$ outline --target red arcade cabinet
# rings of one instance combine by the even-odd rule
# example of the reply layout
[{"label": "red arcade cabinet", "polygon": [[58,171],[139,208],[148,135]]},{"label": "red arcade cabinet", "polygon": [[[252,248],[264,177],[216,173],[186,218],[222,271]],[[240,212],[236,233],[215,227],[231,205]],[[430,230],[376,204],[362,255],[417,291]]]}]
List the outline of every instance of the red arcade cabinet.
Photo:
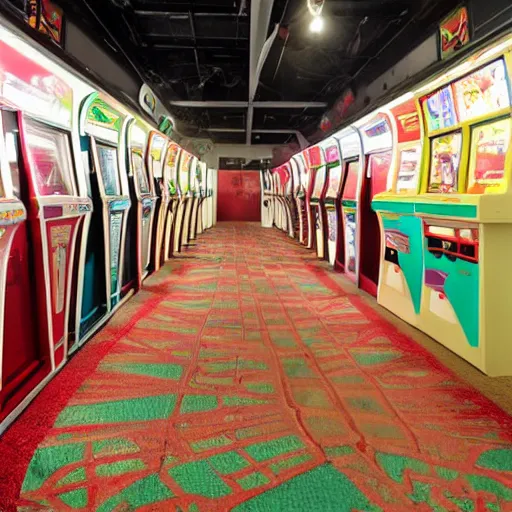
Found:
[{"label": "red arcade cabinet", "polygon": [[[24,238],[24,228],[18,230],[19,239],[14,242],[8,274],[6,305],[4,312],[4,336],[2,381],[8,383],[2,390],[2,403],[19,393],[6,411],[16,406],[46,374],[57,369],[64,363],[68,350],[68,325],[77,232],[85,214],[91,210],[91,200],[78,194],[73,158],[71,136],[73,97],[71,88],[57,77],[2,42],[0,46],[1,89],[0,94],[4,142],[8,149],[2,163],[10,168],[14,194],[25,201],[28,207],[28,240]],[[27,276],[28,249],[32,245],[34,252],[34,259]],[[36,296],[37,316],[32,307],[31,300]],[[35,372],[43,374],[34,380]]]},{"label": "red arcade cabinet", "polygon": [[309,148],[310,186],[309,202],[310,220],[310,234],[312,238],[308,244],[308,248],[312,248],[316,246],[317,256],[323,260],[325,251],[323,218],[321,202],[327,179],[327,169],[325,163],[323,151],[320,145]]},{"label": "red arcade cabinet", "polygon": [[359,127],[362,140],[362,147],[366,162],[366,166],[362,181],[360,195],[360,248],[359,287],[376,298],[379,278],[381,244],[379,220],[371,205],[374,196],[387,190],[387,180],[392,161],[392,144],[393,140],[388,116],[380,114]]}]

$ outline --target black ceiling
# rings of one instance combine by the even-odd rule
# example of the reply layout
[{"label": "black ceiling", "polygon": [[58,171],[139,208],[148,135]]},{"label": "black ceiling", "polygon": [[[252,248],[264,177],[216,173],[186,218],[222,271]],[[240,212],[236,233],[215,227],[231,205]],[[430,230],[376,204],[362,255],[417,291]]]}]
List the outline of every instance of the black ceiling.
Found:
[{"label": "black ceiling", "polygon": [[[206,136],[219,143],[245,143],[252,109],[248,109],[251,0],[53,0],[70,13],[99,22],[138,69],[139,73],[159,95],[179,122],[178,129],[188,136]],[[254,144],[278,144],[296,142],[296,130],[307,136],[316,132],[322,115],[330,104],[350,85],[356,90],[359,84],[370,81],[388,69],[426,36],[429,29],[457,4],[460,0],[325,0],[322,15],[325,21],[325,30],[319,34],[309,32],[310,16],[306,0],[274,0],[267,35],[279,24],[279,31],[263,67],[255,99],[258,103],[253,110],[250,141]],[[312,102],[321,102],[325,105],[308,106]]]}]

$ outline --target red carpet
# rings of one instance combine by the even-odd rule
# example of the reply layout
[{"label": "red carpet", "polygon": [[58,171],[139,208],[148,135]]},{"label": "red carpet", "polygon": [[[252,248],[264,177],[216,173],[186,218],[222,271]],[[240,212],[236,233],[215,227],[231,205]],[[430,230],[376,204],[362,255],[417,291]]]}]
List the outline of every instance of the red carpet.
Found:
[{"label": "red carpet", "polygon": [[512,511],[512,418],[439,364],[433,357],[386,322],[356,296],[345,293],[310,252],[275,230],[264,230],[252,224],[224,224],[202,236],[196,245],[147,281],[145,289],[123,308],[100,334],[85,347],[51,383],[0,441],[0,510],[63,510],[296,511],[367,510]]}]

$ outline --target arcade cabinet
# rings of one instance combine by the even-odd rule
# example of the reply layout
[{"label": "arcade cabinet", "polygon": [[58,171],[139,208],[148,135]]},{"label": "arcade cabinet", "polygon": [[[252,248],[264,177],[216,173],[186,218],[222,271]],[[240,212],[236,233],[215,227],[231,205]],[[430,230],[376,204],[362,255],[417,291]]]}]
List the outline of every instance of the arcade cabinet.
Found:
[{"label": "arcade cabinet", "polygon": [[189,173],[193,155],[182,149],[178,164],[178,174],[179,200],[176,211],[176,219],[174,225],[173,235],[174,245],[173,249],[175,253],[181,252],[183,230],[183,226],[187,203],[189,202]]},{"label": "arcade cabinet", "polygon": [[165,156],[169,142],[168,138],[156,132],[151,132],[149,143],[149,150],[147,155],[148,167],[150,171],[152,186],[156,200],[151,242],[151,266],[154,271],[160,270],[162,262],[161,253],[162,255],[162,243],[164,230],[162,216],[165,209],[166,198],[164,193],[163,176],[163,169]]},{"label": "arcade cabinet", "polygon": [[303,229],[302,223],[303,221],[300,212],[300,196],[301,190],[300,173],[297,160],[293,157],[289,162],[292,179],[291,185],[292,189],[290,199],[292,203],[291,208],[293,213],[294,223],[293,227],[294,237],[300,241],[300,235]]},{"label": "arcade cabinet", "polygon": [[188,177],[188,184],[187,199],[184,211],[182,229],[182,236],[181,243],[183,247],[189,244],[192,213],[195,201],[195,185],[196,187],[195,175],[198,159],[192,155],[192,157],[189,168]]},{"label": "arcade cabinet", "polygon": [[[22,200],[29,204],[26,181],[21,179],[21,156],[19,150],[18,125],[16,112],[5,107],[6,97],[2,94],[1,99],[3,105],[0,111],[0,283],[0,433],[10,424],[16,414],[15,410],[23,401],[51,371],[50,352],[45,336],[40,337],[38,332],[37,305],[33,279],[31,275],[34,263],[25,207]],[[8,48],[1,44],[3,53]],[[4,61],[2,52],[0,61]]]},{"label": "arcade cabinet", "polygon": [[[100,297],[98,292],[89,290],[92,281],[101,282],[104,274],[107,294],[107,305],[110,313],[121,305],[124,253],[128,216],[131,205],[127,181],[120,171],[121,163],[120,151],[124,150],[121,137],[121,132],[126,116],[115,107],[113,101],[99,93],[94,93],[84,101],[82,109],[82,134],[88,137],[90,153],[90,178],[94,196],[99,192],[99,198],[95,205],[96,222],[95,227],[99,230],[90,237],[90,250],[93,257],[101,243],[97,232],[103,230],[103,244],[105,248],[104,268],[102,270],[97,263],[86,268],[86,275],[84,281],[84,296]],[[84,304],[82,318],[85,324],[92,313],[86,307],[91,305],[93,313],[97,306],[88,299]],[[124,297],[127,299],[133,291]]]},{"label": "arcade cabinet", "polygon": [[290,163],[287,163],[282,166],[283,184],[283,201],[285,210],[287,227],[286,232],[292,238],[294,238],[295,229],[295,210],[293,198],[293,181]]},{"label": "arcade cabinet", "polygon": [[[68,336],[71,292],[76,275],[74,269],[77,237],[85,216],[91,209],[90,200],[78,193],[72,148],[71,133],[73,114],[73,92],[69,85],[4,42],[0,42],[0,128],[1,185],[0,190],[0,244],[2,248],[0,259],[3,269],[0,280],[0,295],[3,306],[0,317],[1,332],[0,361],[0,421],[5,420],[3,426],[7,425],[18,413],[16,408],[36,393],[44,378],[57,370],[65,363],[69,348]],[[27,205],[27,219],[21,200]]]},{"label": "arcade cabinet", "polygon": [[423,275],[423,246],[421,236],[417,236],[422,230],[421,219],[413,214],[412,202],[406,210],[402,208],[410,198],[416,196],[418,192],[422,151],[420,120],[419,112],[412,93],[396,101],[394,108],[385,107],[388,112],[394,134],[393,155],[394,164],[388,177],[388,192],[378,194],[373,198],[372,206],[379,216],[381,230],[381,249],[380,278],[377,297],[379,303],[410,324],[417,326],[420,312]]},{"label": "arcade cabinet", "polygon": [[199,189],[198,208],[196,234],[198,235],[203,233],[205,229],[205,202],[207,186],[207,170],[206,163],[202,162],[199,162],[199,170],[200,174],[199,185]]},{"label": "arcade cabinet", "polygon": [[209,195],[208,220],[208,228],[213,227],[216,223],[216,203],[217,197],[218,177],[215,169],[209,168],[208,171]]},{"label": "arcade cabinet", "polygon": [[339,142],[342,160],[343,175],[340,199],[341,223],[338,224],[338,230],[342,235],[338,237],[338,243],[336,261],[336,269],[344,272],[351,281],[358,284],[359,260],[359,239],[358,216],[359,183],[361,175],[361,141],[358,133],[352,128],[347,128],[335,135]]},{"label": "arcade cabinet", "polygon": [[300,230],[298,236],[300,244],[306,245],[307,241],[309,228],[308,223],[307,196],[308,186],[308,181],[306,161],[307,150],[303,152],[293,156],[292,160],[297,168],[299,176],[298,183],[296,187],[296,196]]},{"label": "arcade cabinet", "polygon": [[196,157],[195,164],[191,172],[191,184],[192,204],[190,216],[189,229],[188,243],[192,240],[196,240],[198,210],[200,198],[201,182],[201,163]]},{"label": "arcade cabinet", "polygon": [[302,152],[305,165],[304,164],[305,199],[305,212],[307,231],[304,242],[307,248],[312,249],[315,245],[315,239],[316,235],[315,231],[316,227],[315,220],[311,206],[310,201],[315,181],[315,172],[311,165],[309,151],[309,149]]},{"label": "arcade cabinet", "polygon": [[270,169],[266,169],[260,173],[261,189],[262,198],[261,215],[261,219],[262,227],[269,228],[273,227],[272,196],[272,184],[271,186],[272,175]]},{"label": "arcade cabinet", "polygon": [[512,117],[510,86],[512,37],[508,36],[474,55],[415,92],[422,118],[424,131],[422,170],[418,196],[403,197],[389,194],[379,196],[375,206],[384,212],[398,208],[411,212],[420,220],[420,229],[410,236],[423,247],[424,261],[418,327],[432,337],[490,376],[512,375],[512,353],[506,320],[512,308],[512,275],[507,271],[512,257],[512,194],[510,170],[512,166]]},{"label": "arcade cabinet", "polygon": [[387,181],[393,155],[392,148],[393,141],[389,118],[384,114],[379,114],[368,119],[366,118],[354,125],[358,128],[361,137],[364,156],[365,168],[362,174],[359,196],[359,220],[360,224],[359,231],[360,236],[358,249],[360,257],[359,272],[359,287],[376,298],[379,279],[379,266],[381,253],[380,228],[378,218],[371,205],[374,196],[387,190]]},{"label": "arcade cabinet", "polygon": [[279,200],[279,177],[277,172],[277,168],[272,169],[272,192],[273,214],[274,224],[278,229],[282,229],[282,219],[281,204]]},{"label": "arcade cabinet", "polygon": [[176,234],[176,224],[177,212],[181,199],[181,190],[179,186],[178,170],[178,166],[182,150],[177,144],[172,143],[169,147],[164,170],[164,174],[166,178],[168,194],[168,203],[165,224],[165,239],[164,243],[165,251],[165,257],[166,261],[172,257]]},{"label": "arcade cabinet", "polygon": [[209,176],[207,164],[203,162],[202,170],[203,174],[202,185],[202,204],[201,202],[202,208],[202,222],[203,232],[208,229],[208,197],[210,185],[209,181]]},{"label": "arcade cabinet", "polygon": [[336,257],[336,252],[338,244],[338,226],[341,215],[340,202],[339,204],[341,190],[342,168],[338,143],[336,139],[329,139],[328,144],[325,150],[326,163],[329,168],[328,173],[328,179],[324,202],[327,237],[327,259],[332,267],[335,267]]},{"label": "arcade cabinet", "polygon": [[148,174],[146,154],[148,147],[150,127],[140,121],[131,120],[128,129],[128,157],[127,168],[132,198],[132,209],[135,215],[135,245],[136,251],[133,256],[136,262],[137,289],[149,273],[151,258],[151,239],[155,208],[154,190]]},{"label": "arcade cabinet", "polygon": [[327,181],[328,172],[325,157],[324,150],[320,144],[309,149],[309,157],[311,173],[314,178],[314,182],[309,202],[310,204],[311,213],[314,224],[314,233],[316,250],[318,258],[325,259],[324,219],[323,216],[323,198]]}]

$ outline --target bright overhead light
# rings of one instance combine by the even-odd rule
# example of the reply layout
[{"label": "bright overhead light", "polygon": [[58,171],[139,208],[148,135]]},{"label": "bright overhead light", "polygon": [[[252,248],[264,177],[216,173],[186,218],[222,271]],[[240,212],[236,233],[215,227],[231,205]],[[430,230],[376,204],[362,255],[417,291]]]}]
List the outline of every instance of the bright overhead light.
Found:
[{"label": "bright overhead light", "polygon": [[314,16],[311,22],[309,27],[311,32],[315,33],[319,33],[323,31],[324,25],[324,21],[322,17],[320,16]]}]

